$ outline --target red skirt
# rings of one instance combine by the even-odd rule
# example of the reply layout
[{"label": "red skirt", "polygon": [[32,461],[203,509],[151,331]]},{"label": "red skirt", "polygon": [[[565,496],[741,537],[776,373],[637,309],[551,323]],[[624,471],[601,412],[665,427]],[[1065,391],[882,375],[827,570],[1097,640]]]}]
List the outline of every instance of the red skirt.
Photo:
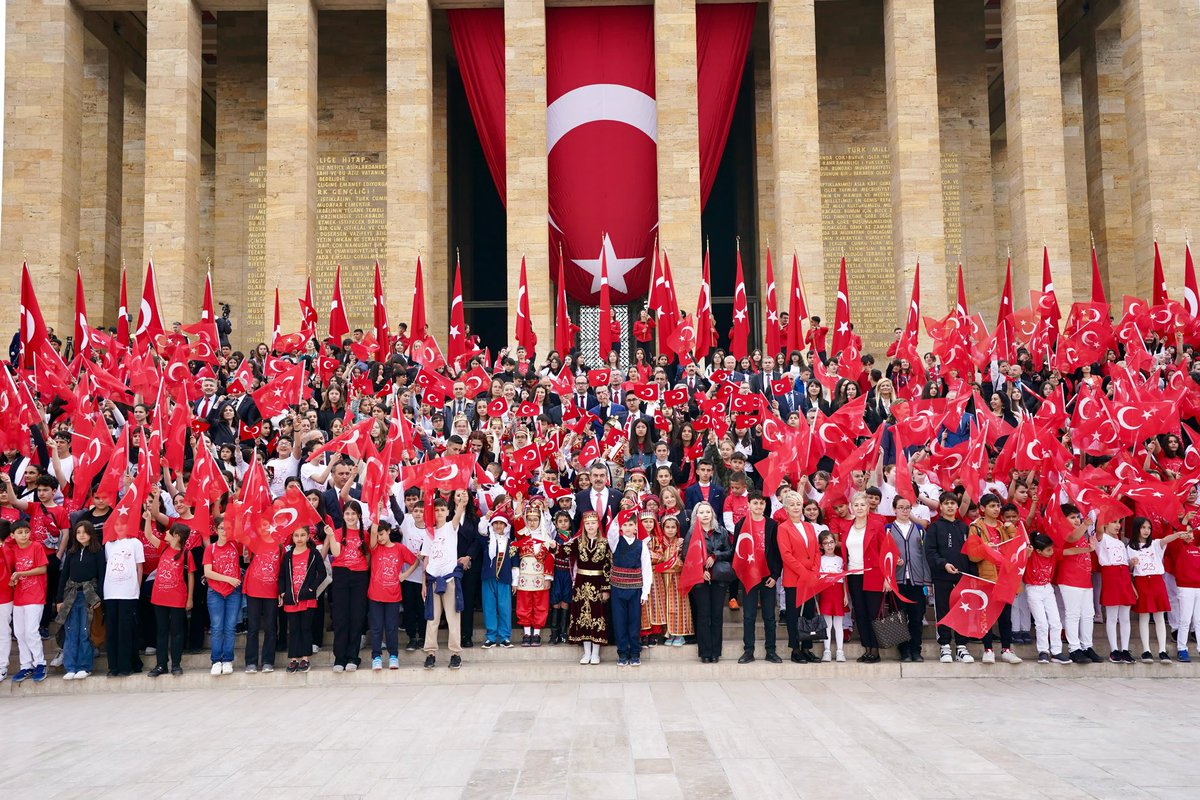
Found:
[{"label": "red skirt", "polygon": [[1102,606],[1132,606],[1135,601],[1131,573],[1128,565],[1110,565],[1101,567],[1101,589],[1100,602]]},{"label": "red skirt", "polygon": [[1137,592],[1137,597],[1133,609],[1135,613],[1154,613],[1170,611],[1170,604],[1168,592],[1162,575],[1137,576],[1133,579]]},{"label": "red skirt", "polygon": [[847,606],[844,601],[845,585],[839,583],[827,587],[818,594],[818,609],[820,614],[836,617],[840,617],[847,613]]}]

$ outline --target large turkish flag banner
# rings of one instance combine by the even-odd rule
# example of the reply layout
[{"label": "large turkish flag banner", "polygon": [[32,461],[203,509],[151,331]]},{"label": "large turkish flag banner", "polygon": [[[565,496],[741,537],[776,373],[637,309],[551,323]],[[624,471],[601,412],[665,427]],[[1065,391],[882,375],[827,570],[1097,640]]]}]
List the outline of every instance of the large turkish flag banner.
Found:
[{"label": "large turkish flag banner", "polygon": [[651,275],[654,241],[658,221],[653,10],[652,6],[610,6],[586,8],[551,8],[546,11],[548,188],[551,262],[556,264],[561,245],[567,294],[579,302],[595,306],[599,301],[601,248],[604,234],[612,244],[604,243],[612,303],[624,303],[646,295]]}]

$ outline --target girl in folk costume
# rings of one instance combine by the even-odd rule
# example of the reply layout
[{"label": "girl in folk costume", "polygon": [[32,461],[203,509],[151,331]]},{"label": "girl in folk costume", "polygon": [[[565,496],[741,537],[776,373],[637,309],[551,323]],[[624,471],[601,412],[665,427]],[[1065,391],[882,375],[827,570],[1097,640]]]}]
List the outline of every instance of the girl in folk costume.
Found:
[{"label": "girl in folk costume", "polygon": [[1127,550],[1128,559],[1133,571],[1133,584],[1135,591],[1134,611],[1138,613],[1140,638],[1143,648],[1141,659],[1144,663],[1150,663],[1153,659],[1150,643],[1149,626],[1152,616],[1158,638],[1158,657],[1161,663],[1170,664],[1172,660],[1167,652],[1167,638],[1168,632],[1165,614],[1171,607],[1164,577],[1164,556],[1167,546],[1181,536],[1182,530],[1154,540],[1151,521],[1144,517],[1133,517],[1130,540]]},{"label": "girl in folk costume", "polygon": [[[829,662],[833,660],[830,644],[831,635],[836,645],[836,662],[845,662],[843,620],[849,606],[849,593],[843,578],[823,589],[818,595],[818,611],[824,616],[827,631],[821,662]],[[844,560],[838,553],[838,539],[832,532],[826,530],[819,534],[820,560],[820,573],[827,574],[841,573],[844,569]]]},{"label": "girl in folk costume", "polygon": [[589,510],[582,515],[579,535],[559,547],[559,551],[576,566],[572,591],[568,642],[582,644],[583,652],[579,664],[599,664],[600,646],[609,643],[608,625],[612,556],[607,539],[601,530],[598,514]]},{"label": "girl in folk costume", "polygon": [[[649,598],[642,608],[641,630],[643,646],[657,646],[661,641],[666,623],[666,600],[657,581],[653,581]],[[661,536],[661,531],[657,516],[654,512],[642,510],[639,515],[639,536],[649,548],[652,540]],[[651,561],[653,566],[653,550],[651,549]]]},{"label": "girl in folk costume", "polygon": [[611,583],[611,601],[612,625],[618,651],[618,666],[640,666],[640,646],[639,636],[640,609],[647,601],[652,583],[652,569],[649,549],[639,535],[640,526],[635,511],[625,511],[618,515],[617,525],[608,532],[608,544],[612,552]]},{"label": "girl in folk costume", "polygon": [[1120,534],[1123,522],[1115,519],[1099,527],[1100,535],[1097,540],[1095,554],[1101,570],[1101,590],[1100,601],[1105,610],[1106,633],[1110,648],[1109,661],[1113,663],[1135,663],[1128,649],[1130,637],[1130,610],[1137,598],[1130,571],[1130,560],[1125,543]]},{"label": "girl in folk costume", "polygon": [[560,509],[553,514],[554,542],[557,547],[554,551],[554,568],[549,600],[550,605],[551,645],[567,642],[567,630],[569,619],[569,609],[572,597],[571,561],[562,547],[574,537],[571,530],[572,517],[570,512]]},{"label": "girl in folk costume", "polygon": [[544,529],[541,509],[535,506],[525,509],[524,500],[518,500],[515,506],[521,517],[517,522],[519,534],[514,537],[514,544],[517,549],[517,566],[518,572],[516,590],[518,624],[524,628],[522,647],[541,647],[541,630],[546,624],[549,608],[550,589],[554,579],[554,556],[551,547],[551,535]]},{"label": "girl in folk costume", "polygon": [[666,636],[664,643],[681,648],[686,637],[695,634],[690,602],[680,591],[678,578],[683,566],[683,541],[679,535],[681,527],[679,519],[673,515],[663,519],[658,528],[658,534],[647,540],[654,574],[650,603],[654,603],[656,595],[662,602]]}]

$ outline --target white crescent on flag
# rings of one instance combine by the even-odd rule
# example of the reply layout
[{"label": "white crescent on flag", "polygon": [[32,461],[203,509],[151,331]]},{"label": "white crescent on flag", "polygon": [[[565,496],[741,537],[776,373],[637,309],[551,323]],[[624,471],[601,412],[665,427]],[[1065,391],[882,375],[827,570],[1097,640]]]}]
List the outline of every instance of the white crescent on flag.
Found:
[{"label": "white crescent on flag", "polygon": [[[986,610],[989,604],[989,599],[986,593],[978,589],[964,589],[960,595],[962,599],[961,607],[963,611],[973,611],[971,610],[981,611]],[[973,608],[971,604],[967,599],[967,595],[977,595],[982,601],[981,605],[977,608]]]}]

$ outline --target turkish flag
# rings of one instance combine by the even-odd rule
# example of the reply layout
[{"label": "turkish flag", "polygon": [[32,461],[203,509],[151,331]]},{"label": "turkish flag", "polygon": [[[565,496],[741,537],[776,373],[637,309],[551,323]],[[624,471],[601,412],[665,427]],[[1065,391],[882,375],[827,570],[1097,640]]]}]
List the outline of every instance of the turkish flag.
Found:
[{"label": "turkish flag", "polygon": [[469,372],[464,375],[460,378],[464,383],[466,388],[465,395],[469,398],[475,398],[490,386],[492,378],[481,367],[477,365]]},{"label": "turkish flag", "polygon": [[543,481],[542,486],[543,492],[550,500],[555,501],[572,496],[571,490],[550,482]]},{"label": "turkish flag", "polygon": [[[734,571],[745,589],[749,591],[760,584],[769,573],[766,563],[764,538],[761,529],[757,534],[752,531],[751,519],[746,518],[742,530],[737,537],[732,565]],[[765,525],[765,520],[760,526]]]},{"label": "turkish flag", "polygon": [[606,385],[611,381],[612,369],[594,369],[588,371],[587,375],[589,386],[596,388]]},{"label": "turkish flag", "polygon": [[681,388],[672,389],[665,391],[663,395],[663,404],[669,407],[673,407],[686,406],[689,401],[686,388],[680,387]]},{"label": "turkish flag", "polygon": [[532,443],[513,451],[512,458],[512,470],[515,477],[524,478],[529,477],[535,469],[542,465],[542,455],[536,443]]},{"label": "turkish flag", "polygon": [[736,358],[740,359],[748,355],[748,342],[750,327],[747,299],[744,279],[742,261],[739,247],[737,254],[735,288],[733,308],[733,323],[730,335],[730,351]]},{"label": "turkish flag", "polygon": [[497,418],[502,417],[509,412],[509,404],[506,398],[502,397],[498,397],[489,402],[487,409],[487,415],[491,418]]},{"label": "turkish flag", "polygon": [[788,376],[771,381],[770,385],[773,396],[783,396],[790,392],[794,386],[794,380]]},{"label": "turkish flag", "polygon": [[135,338],[140,342],[153,342],[157,337],[165,332],[158,306],[156,290],[156,283],[152,258],[148,263],[144,281],[143,292],[138,318],[138,326],[134,334]]},{"label": "turkish flag", "polygon": [[968,638],[980,638],[990,630],[1002,611],[1004,603],[999,601],[993,602],[994,583],[969,575],[963,575],[950,596],[948,611],[936,624],[944,625]]},{"label": "turkish flag", "polygon": [[350,334],[350,328],[343,298],[340,279],[340,263],[336,271],[331,300],[328,334],[340,348],[342,341]]},{"label": "turkish flag", "polygon": [[632,387],[633,394],[640,400],[644,402],[651,402],[657,399],[658,389],[657,384],[636,383]]},{"label": "turkish flag", "polygon": [[583,304],[596,305],[599,301],[601,261],[595,244],[603,240],[612,303],[624,304],[647,294],[653,261],[654,240],[658,218],[653,8],[646,6],[605,7],[555,8],[546,13],[546,110],[550,264],[562,247],[566,293]]},{"label": "turkish flag", "polygon": [[703,533],[699,532],[691,537],[685,556],[683,568],[679,574],[678,583],[680,594],[687,595],[694,586],[704,581],[705,564],[708,555]]},{"label": "turkish flag", "polygon": [[318,525],[322,519],[297,485],[291,485],[283,496],[274,501],[271,520],[267,529],[268,536],[275,546],[286,544],[294,530],[300,527]]}]

